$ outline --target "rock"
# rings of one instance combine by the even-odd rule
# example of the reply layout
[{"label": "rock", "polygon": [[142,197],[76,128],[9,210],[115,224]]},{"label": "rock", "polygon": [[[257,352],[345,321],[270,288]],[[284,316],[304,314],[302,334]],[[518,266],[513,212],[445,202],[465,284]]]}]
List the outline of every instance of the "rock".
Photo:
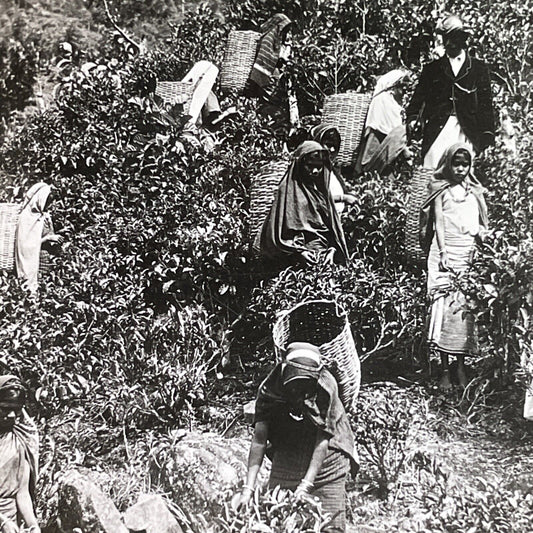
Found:
[{"label": "rock", "polygon": [[134,532],[141,531],[145,531],[145,533],[183,533],[182,529],[172,514],[167,507],[165,502],[161,496],[156,495],[143,494],[139,496],[137,503],[127,509],[124,515],[124,523],[129,530]]},{"label": "rock", "polygon": [[171,493],[171,499],[184,509],[194,514],[205,511],[215,515],[221,511],[226,491],[240,489],[245,476],[250,439],[225,439],[213,433],[190,433],[177,443],[171,442],[163,443],[153,452],[150,467],[152,483]]},{"label": "rock", "polygon": [[88,476],[72,469],[64,475],[60,482],[58,506],[59,519],[62,533],[71,533],[77,528],[86,533],[128,533],[127,529],[123,523],[119,512],[111,500],[90,480]]}]

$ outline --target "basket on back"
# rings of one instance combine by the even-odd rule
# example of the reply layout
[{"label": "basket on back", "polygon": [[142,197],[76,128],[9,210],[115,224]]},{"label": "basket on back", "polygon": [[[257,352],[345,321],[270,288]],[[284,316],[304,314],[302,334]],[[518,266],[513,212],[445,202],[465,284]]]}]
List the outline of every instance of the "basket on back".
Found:
[{"label": "basket on back", "polygon": [[371,95],[352,92],[330,95],[325,98],[322,119],[322,124],[336,127],[340,133],[341,139],[340,149],[337,159],[343,166],[352,166],[355,162],[357,149],[360,143],[365,124],[367,114],[371,99]]},{"label": "basket on back", "polygon": [[269,163],[260,168],[257,174],[252,181],[250,193],[250,205],[249,236],[254,251],[259,254],[260,248],[260,235],[263,224],[269,213],[276,196],[279,184],[287,170],[289,165],[289,161],[285,159],[281,159]]},{"label": "basket on back", "polygon": [[225,50],[220,76],[220,87],[223,92],[233,92],[242,93],[244,90],[253,66],[257,52],[258,43],[262,33],[251,31],[244,31],[232,30],[229,34]]},{"label": "basket on back", "polygon": [[292,342],[309,342],[319,347],[325,365],[335,378],[338,384],[339,396],[347,411],[351,409],[358,395],[360,384],[360,363],[350,327],[345,311],[334,302],[325,300],[314,300],[298,304],[289,310],[282,313],[275,324],[273,330],[274,343],[279,356],[283,353],[288,345]]},{"label": "basket on back", "polygon": [[157,81],[155,94],[162,98],[165,102],[173,105],[178,104],[184,104],[184,113],[188,113],[189,107],[194,89],[195,85],[191,82],[175,81]]},{"label": "basket on back", "polygon": [[6,270],[11,271],[14,269],[15,261],[15,237],[16,229],[21,209],[21,204],[13,203],[0,203],[0,270]]},{"label": "basket on back", "polygon": [[408,203],[408,208],[405,226],[405,249],[407,258],[410,263],[417,264],[424,264],[426,255],[419,245],[419,231],[420,209],[427,196],[427,187],[433,173],[433,169],[418,167],[414,170],[411,182]]}]

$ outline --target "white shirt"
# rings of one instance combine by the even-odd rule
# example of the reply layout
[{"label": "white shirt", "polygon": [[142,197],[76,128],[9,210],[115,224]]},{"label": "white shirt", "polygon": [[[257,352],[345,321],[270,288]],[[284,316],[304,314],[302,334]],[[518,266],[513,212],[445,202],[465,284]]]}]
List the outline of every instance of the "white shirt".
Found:
[{"label": "white shirt", "polygon": [[454,74],[454,76],[457,76],[466,59],[466,54],[465,50],[461,50],[460,54],[457,57],[453,58],[447,56],[450,63],[451,68]]}]

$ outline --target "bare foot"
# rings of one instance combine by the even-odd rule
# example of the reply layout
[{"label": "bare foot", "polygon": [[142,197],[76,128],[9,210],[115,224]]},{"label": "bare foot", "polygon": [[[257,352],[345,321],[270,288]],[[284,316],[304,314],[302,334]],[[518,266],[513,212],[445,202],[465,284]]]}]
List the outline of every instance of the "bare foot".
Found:
[{"label": "bare foot", "polygon": [[439,385],[439,389],[444,392],[450,392],[452,389],[452,384],[451,382],[449,370],[445,370],[440,380]]}]

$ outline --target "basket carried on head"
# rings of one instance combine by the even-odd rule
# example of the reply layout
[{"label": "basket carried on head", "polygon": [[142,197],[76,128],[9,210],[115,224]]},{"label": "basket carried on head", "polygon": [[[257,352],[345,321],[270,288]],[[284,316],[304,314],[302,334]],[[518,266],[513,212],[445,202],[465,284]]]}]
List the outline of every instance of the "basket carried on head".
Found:
[{"label": "basket carried on head", "polygon": [[366,120],[367,113],[371,100],[371,95],[352,92],[330,95],[325,98],[322,119],[322,124],[336,127],[339,131],[341,138],[340,150],[337,159],[344,166],[349,166],[355,163],[356,155],[356,151],[360,143]]},{"label": "basket carried on head", "polygon": [[250,208],[249,231],[249,237],[255,252],[259,254],[260,248],[260,235],[263,224],[269,213],[276,196],[279,184],[288,168],[290,162],[285,159],[280,159],[266,164],[260,168],[257,174],[252,181],[250,193]]},{"label": "basket carried on head", "polygon": [[180,81],[157,81],[155,92],[155,94],[162,98],[164,101],[173,105],[178,104],[184,104],[184,112],[187,113],[195,86],[193,83]]},{"label": "basket carried on head", "polygon": [[253,31],[244,31],[232,30],[229,34],[223,60],[220,77],[220,87],[223,92],[233,92],[242,93],[244,90],[249,77],[256,57],[259,39],[261,38],[261,33]]},{"label": "basket carried on head", "polygon": [[14,269],[15,261],[15,237],[16,229],[22,205],[17,203],[0,203],[0,270],[6,270],[11,271]]},{"label": "basket carried on head", "polygon": [[335,301],[319,300],[315,300],[301,303],[289,310],[282,313],[275,324],[273,330],[274,343],[279,357],[285,350],[287,345],[293,342],[309,342],[319,347],[324,362],[337,381],[340,398],[347,411],[351,409],[359,392],[360,384],[360,363],[351,330],[345,311]]},{"label": "basket carried on head", "polygon": [[407,213],[405,227],[405,249],[408,260],[414,264],[420,264],[425,262],[426,255],[419,245],[419,237],[420,209],[427,196],[428,192],[427,186],[434,171],[429,168],[417,167],[414,171],[411,182]]}]

